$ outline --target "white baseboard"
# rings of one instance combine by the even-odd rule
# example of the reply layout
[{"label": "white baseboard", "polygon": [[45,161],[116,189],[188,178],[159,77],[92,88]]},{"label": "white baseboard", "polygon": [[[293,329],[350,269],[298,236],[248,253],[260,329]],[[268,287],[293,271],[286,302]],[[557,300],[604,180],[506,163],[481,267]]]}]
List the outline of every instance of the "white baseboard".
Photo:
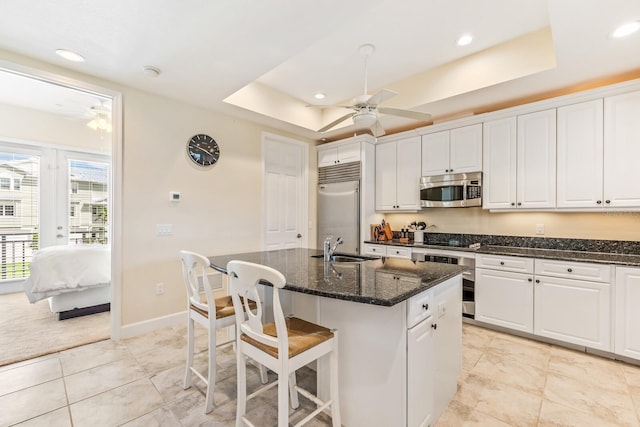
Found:
[{"label": "white baseboard", "polygon": [[120,338],[124,339],[144,334],[167,327],[185,325],[186,327],[187,317],[187,311],[183,311],[177,313],[144,321],[122,326],[120,333]]}]

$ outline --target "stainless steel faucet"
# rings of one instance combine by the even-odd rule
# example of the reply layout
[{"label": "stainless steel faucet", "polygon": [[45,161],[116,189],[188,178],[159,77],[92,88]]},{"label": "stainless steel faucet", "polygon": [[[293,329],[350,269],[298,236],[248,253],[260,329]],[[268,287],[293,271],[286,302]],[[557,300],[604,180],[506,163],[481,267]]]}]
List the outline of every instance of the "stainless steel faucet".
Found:
[{"label": "stainless steel faucet", "polygon": [[338,245],[342,244],[344,242],[343,241],[342,237],[338,237],[335,243],[332,247],[331,245],[331,241],[334,237],[330,235],[325,238],[323,246],[324,254],[324,261],[330,261],[330,260],[336,249]]}]

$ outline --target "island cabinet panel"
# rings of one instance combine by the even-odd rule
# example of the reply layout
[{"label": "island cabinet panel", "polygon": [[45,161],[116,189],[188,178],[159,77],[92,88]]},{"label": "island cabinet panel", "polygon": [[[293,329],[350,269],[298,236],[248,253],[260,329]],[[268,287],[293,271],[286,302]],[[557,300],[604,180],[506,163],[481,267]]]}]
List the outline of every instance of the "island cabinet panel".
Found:
[{"label": "island cabinet panel", "polygon": [[408,330],[408,343],[407,366],[408,371],[417,373],[408,382],[408,401],[417,403],[407,407],[408,426],[426,427],[432,425],[434,404],[434,353],[434,339],[433,316],[429,316],[429,318]]},{"label": "island cabinet panel", "polygon": [[622,267],[616,267],[615,296],[615,346],[614,350],[616,354],[640,360],[640,309],[637,307],[640,302],[640,268]]}]

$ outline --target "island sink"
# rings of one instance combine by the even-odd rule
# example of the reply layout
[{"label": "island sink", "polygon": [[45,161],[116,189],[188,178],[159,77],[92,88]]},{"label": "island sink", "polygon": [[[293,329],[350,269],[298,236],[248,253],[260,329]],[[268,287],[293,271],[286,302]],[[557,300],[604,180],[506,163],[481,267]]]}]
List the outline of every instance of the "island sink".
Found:
[{"label": "island sink", "polygon": [[[373,257],[357,255],[347,254],[334,254],[330,256],[330,261],[335,262],[347,262],[351,263],[356,262],[360,262],[379,259],[379,257]],[[312,255],[311,258],[323,258],[323,253],[318,255]]]}]

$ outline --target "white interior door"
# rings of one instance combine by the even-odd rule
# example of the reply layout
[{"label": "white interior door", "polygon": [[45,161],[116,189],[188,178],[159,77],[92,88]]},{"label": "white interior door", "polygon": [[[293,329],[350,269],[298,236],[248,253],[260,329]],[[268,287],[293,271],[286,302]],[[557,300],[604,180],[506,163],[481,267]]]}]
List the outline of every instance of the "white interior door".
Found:
[{"label": "white interior door", "polygon": [[264,250],[282,249],[308,246],[308,196],[307,192],[308,184],[308,173],[307,168],[308,148],[307,144],[301,142],[271,134],[263,134],[263,186]]}]

